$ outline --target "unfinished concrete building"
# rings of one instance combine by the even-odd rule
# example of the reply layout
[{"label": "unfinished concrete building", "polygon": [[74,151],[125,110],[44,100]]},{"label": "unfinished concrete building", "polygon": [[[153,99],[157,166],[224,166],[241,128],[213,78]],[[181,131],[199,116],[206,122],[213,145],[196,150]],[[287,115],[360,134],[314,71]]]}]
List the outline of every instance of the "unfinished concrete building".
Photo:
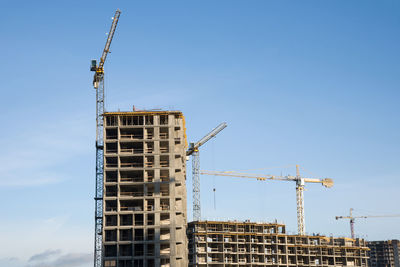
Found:
[{"label": "unfinished concrete building", "polygon": [[174,111],[150,112],[112,112],[104,114],[104,183],[103,256],[104,267],[137,267],[168,266],[187,267],[187,244],[186,227],[187,223],[186,198],[186,184],[185,154],[187,148],[185,131],[184,118],[181,112]]},{"label": "unfinished concrete building", "polygon": [[367,249],[364,239],[336,238],[316,235],[311,236],[287,235],[285,231],[285,225],[276,223],[226,222],[216,221],[200,221],[188,223],[189,253],[189,266],[212,266],[216,267],[235,266],[283,266],[287,267],[292,266],[363,266],[367,267]]},{"label": "unfinished concrete building", "polygon": [[369,262],[369,267],[400,267],[400,261],[399,257],[400,253],[400,240],[388,240],[386,241],[369,241],[367,244],[370,249],[369,254],[370,257]]}]

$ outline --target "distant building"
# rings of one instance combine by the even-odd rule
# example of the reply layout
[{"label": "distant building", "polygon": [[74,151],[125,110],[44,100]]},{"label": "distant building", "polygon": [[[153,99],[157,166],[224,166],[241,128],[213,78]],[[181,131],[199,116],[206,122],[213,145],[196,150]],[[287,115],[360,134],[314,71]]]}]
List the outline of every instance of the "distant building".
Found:
[{"label": "distant building", "polygon": [[277,267],[304,266],[360,266],[367,267],[368,259],[366,242],[362,239],[338,238],[315,235],[311,236],[288,235],[285,231],[285,225],[276,223],[261,223],[221,221],[197,221],[188,223],[189,255],[189,267],[213,266],[217,267],[234,266],[273,266]]},{"label": "distant building", "polygon": [[369,256],[370,256],[369,263],[369,267],[400,267],[400,262],[399,258],[400,250],[400,240],[389,240],[387,241],[371,241],[367,243],[367,244],[370,249]]},{"label": "distant building", "polygon": [[104,114],[104,185],[103,266],[108,267],[187,267],[186,200],[186,138],[183,113],[176,111],[136,111],[134,112],[109,112]]}]

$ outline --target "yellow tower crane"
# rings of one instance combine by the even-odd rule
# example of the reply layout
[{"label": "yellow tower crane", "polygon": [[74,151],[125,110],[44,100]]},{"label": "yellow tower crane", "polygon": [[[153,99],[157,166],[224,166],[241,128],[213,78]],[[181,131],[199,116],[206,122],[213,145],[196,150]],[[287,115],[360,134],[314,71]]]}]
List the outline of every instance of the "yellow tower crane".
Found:
[{"label": "yellow tower crane", "polygon": [[400,217],[400,214],[386,215],[375,215],[357,216],[353,216],[353,208],[350,208],[349,216],[335,216],[336,220],[341,219],[349,219],[350,221],[351,238],[355,238],[354,224],[356,218],[368,218],[393,217]]},{"label": "yellow tower crane", "polygon": [[287,176],[264,175],[260,175],[243,173],[232,171],[201,171],[200,174],[208,175],[225,176],[245,178],[251,178],[256,179],[262,181],[272,180],[285,181],[289,181],[296,182],[296,189],[297,211],[298,235],[305,235],[305,227],[304,204],[304,191],[305,183],[319,183],[328,188],[333,187],[333,180],[329,178],[321,178],[323,179],[316,178],[309,178],[301,177],[299,170],[299,165],[296,165],[296,176],[287,175]]}]

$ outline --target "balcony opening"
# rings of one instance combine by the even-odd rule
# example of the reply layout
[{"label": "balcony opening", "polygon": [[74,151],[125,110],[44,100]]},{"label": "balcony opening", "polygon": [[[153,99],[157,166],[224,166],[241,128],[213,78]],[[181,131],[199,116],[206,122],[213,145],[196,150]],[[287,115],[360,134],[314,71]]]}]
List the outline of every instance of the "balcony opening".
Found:
[{"label": "balcony opening", "polygon": [[143,199],[140,199],[136,200],[120,200],[120,210],[123,211],[143,211]]},{"label": "balcony opening", "polygon": [[[137,241],[143,241],[144,239],[144,230],[142,229],[135,229],[134,232],[134,240]],[[141,249],[142,253],[140,254],[143,254],[143,248]],[[137,251],[136,245],[135,247],[135,251]],[[135,255],[137,255],[136,252]]]},{"label": "balcony opening", "polygon": [[169,153],[169,142],[167,141],[160,141],[160,152],[163,153]]},{"label": "balcony opening", "polygon": [[105,240],[106,242],[111,241],[117,241],[117,230],[105,230]]},{"label": "balcony opening", "polygon": [[104,251],[105,257],[116,257],[117,255],[117,246],[115,245],[105,245],[104,247]]},{"label": "balcony opening", "polygon": [[104,263],[104,267],[116,267],[117,265],[116,266],[116,261],[114,260],[105,260]]},{"label": "balcony opening", "polygon": [[105,153],[108,154],[116,154],[118,151],[117,147],[117,143],[115,142],[109,143],[111,142],[106,142],[105,147]]},{"label": "balcony opening", "polygon": [[170,229],[168,228],[161,228],[160,231],[160,240],[169,240],[170,238]]},{"label": "balcony opening", "polygon": [[154,225],[155,223],[155,218],[154,214],[147,214],[147,218],[146,218],[147,220],[146,221],[147,225]]},{"label": "balcony opening", "polygon": [[119,235],[120,241],[132,241],[133,239],[132,233],[132,229],[121,229]]},{"label": "balcony opening", "polygon": [[105,157],[106,159],[106,163],[105,161],[106,168],[117,168],[118,166],[118,162],[117,157]]},{"label": "balcony opening", "polygon": [[134,216],[135,222],[135,226],[143,226],[144,224],[144,218],[143,214],[135,214]]},{"label": "balcony opening", "polygon": [[[154,244],[147,244],[147,256],[154,256],[155,254],[155,248]],[[151,266],[155,266],[153,265],[155,264],[151,265]]]},{"label": "balcony opening", "polygon": [[169,225],[170,223],[170,214],[168,213],[160,213],[160,224],[163,225]]},{"label": "balcony opening", "polygon": [[117,266],[122,267],[132,267],[132,261],[130,260],[119,260],[119,265]]},{"label": "balcony opening", "polygon": [[106,200],[105,203],[105,207],[106,205],[105,210],[107,212],[116,212],[117,210],[117,201],[115,200]]},{"label": "balcony opening", "polygon": [[162,211],[168,211],[170,208],[169,203],[169,199],[160,199],[160,207]]},{"label": "balcony opening", "polygon": [[[155,263],[154,259],[148,259],[147,262],[147,266],[150,267],[155,267]],[[152,255],[154,255],[154,247],[153,250],[151,255],[148,252],[148,256],[149,254],[151,256]]]},{"label": "balcony opening", "polygon": [[154,166],[154,156],[145,156],[145,167],[149,168],[153,168]]},{"label": "balcony opening", "polygon": [[153,228],[149,228],[147,231],[147,240],[150,241],[154,240],[155,238],[155,230]]},{"label": "balcony opening", "polygon": [[154,184],[147,184],[146,187],[146,196],[154,196],[155,190]]},{"label": "balcony opening", "polygon": [[[143,267],[144,265],[143,260],[141,259],[137,259],[139,260],[134,260],[133,263],[133,267]],[[139,252],[138,256],[141,255]],[[136,251],[135,252],[135,257],[136,255]],[[135,248],[136,249],[136,245]],[[142,253],[143,255],[143,252]]]},{"label": "balcony opening", "polygon": [[120,226],[132,226],[133,224],[133,218],[132,214],[126,214],[124,215],[120,215]]},{"label": "balcony opening", "polygon": [[168,125],[168,115],[160,115],[159,119],[160,117],[160,125]]},{"label": "balcony opening", "polygon": [[108,226],[117,226],[117,215],[106,215],[105,218],[105,225]]},{"label": "balcony opening", "polygon": [[169,172],[169,170],[160,170],[160,178],[162,182],[166,182],[170,181]]},{"label": "balcony opening", "polygon": [[106,116],[106,126],[118,126],[118,117],[114,116]]},{"label": "balcony opening", "polygon": [[154,116],[152,115],[146,115],[145,118],[145,125],[153,125],[154,123]]},{"label": "balcony opening", "polygon": [[132,244],[122,244],[124,245],[119,245],[119,252],[120,256],[132,256]]},{"label": "balcony opening", "polygon": [[143,143],[141,142],[121,142],[120,145],[120,153],[123,154],[141,154],[144,152],[143,147]]},{"label": "balcony opening", "polygon": [[116,183],[117,181],[117,171],[105,171],[105,177],[106,183]]},{"label": "balcony opening", "polygon": [[169,184],[161,184],[160,187],[160,192],[161,196],[169,196]]},{"label": "balcony opening", "polygon": [[145,128],[145,139],[153,139],[154,137],[154,128]]},{"label": "balcony opening", "polygon": [[154,151],[154,142],[145,142],[144,147],[144,152],[148,154],[153,153]]},{"label": "balcony opening", "polygon": [[144,172],[139,170],[137,171],[133,170],[135,171],[120,171],[120,180],[122,183],[133,182],[144,182],[143,173]]},{"label": "balcony opening", "polygon": [[143,139],[143,128],[133,128],[128,129],[122,128],[120,130],[120,137],[121,141],[128,140],[138,140]]},{"label": "balcony opening", "polygon": [[106,139],[110,140],[115,139],[119,138],[118,137],[118,135],[117,128],[112,128],[110,129],[106,129]]},{"label": "balcony opening", "polygon": [[146,170],[145,173],[145,181],[148,182],[154,182],[154,170]]},{"label": "balcony opening", "polygon": [[120,185],[120,197],[143,197],[144,195],[143,185]]},{"label": "balcony opening", "polygon": [[122,116],[121,119],[121,125],[126,126],[133,125],[144,125],[144,121],[143,116]]},{"label": "balcony opening", "polygon": [[160,139],[167,139],[169,138],[168,131],[169,133],[169,128],[167,127],[160,127],[159,131],[160,131],[159,135]]},{"label": "balcony opening", "polygon": [[167,155],[164,156],[160,156],[160,167],[169,167],[169,156],[165,156]]},{"label": "balcony opening", "polygon": [[112,186],[106,186],[105,189],[105,196],[108,197],[116,197],[117,195],[118,190],[116,184],[114,187],[114,185]]},{"label": "balcony opening", "polygon": [[143,157],[139,156],[121,156],[120,159],[121,168],[132,168],[143,167]]},{"label": "balcony opening", "polygon": [[154,211],[154,199],[149,199],[145,202],[147,202],[147,211]]}]

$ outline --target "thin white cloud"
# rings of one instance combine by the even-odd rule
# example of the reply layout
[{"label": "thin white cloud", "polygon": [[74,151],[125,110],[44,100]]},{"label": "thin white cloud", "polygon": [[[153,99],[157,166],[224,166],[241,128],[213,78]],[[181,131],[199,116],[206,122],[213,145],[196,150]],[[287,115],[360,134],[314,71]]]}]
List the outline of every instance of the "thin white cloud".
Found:
[{"label": "thin white cloud", "polygon": [[89,151],[89,146],[88,142],[90,131],[87,119],[80,119],[76,116],[68,116],[68,118],[58,118],[55,120],[49,120],[33,127],[26,127],[30,129],[25,132],[12,133],[6,136],[0,136],[0,145],[2,148],[2,152],[0,156],[0,186],[37,186],[58,183],[66,179],[62,173],[58,172],[56,166],[64,163],[73,158]]},{"label": "thin white cloud", "polygon": [[43,172],[33,173],[28,176],[22,171],[14,171],[12,172],[4,173],[0,172],[4,175],[0,179],[0,187],[14,187],[39,186],[43,185],[54,184],[62,182],[66,178],[62,178],[60,174],[54,174],[47,172]]},{"label": "thin white cloud", "polygon": [[39,253],[35,254],[30,257],[27,261],[14,257],[0,258],[0,266],[15,267],[88,267],[93,265],[93,253],[64,253],[59,249],[49,249]]},{"label": "thin white cloud", "polygon": [[93,257],[92,254],[86,253],[88,254],[82,253],[70,253],[68,254],[62,255],[53,261],[49,262],[47,266],[45,265],[43,266],[54,267],[79,267],[84,266],[89,264],[93,261]]},{"label": "thin white cloud", "polygon": [[64,226],[70,217],[70,215],[66,214],[62,216],[57,216],[45,219],[46,220],[43,220],[41,224],[43,228],[42,227],[43,230],[49,232],[47,233],[53,234],[51,233],[57,231],[60,229]]},{"label": "thin white cloud", "polygon": [[11,267],[25,267],[26,265],[27,264],[18,258],[14,257],[7,257],[5,258],[0,258],[0,266]]},{"label": "thin white cloud", "polygon": [[91,266],[93,261],[93,254],[89,253],[70,253],[62,254],[61,250],[48,250],[41,253],[33,255],[29,260],[29,263],[24,266],[27,267],[82,267]]},{"label": "thin white cloud", "polygon": [[61,250],[53,250],[49,249],[51,250],[47,250],[41,253],[39,253],[34,255],[29,258],[28,262],[36,262],[40,261],[41,262],[47,260],[52,257],[61,254]]}]

